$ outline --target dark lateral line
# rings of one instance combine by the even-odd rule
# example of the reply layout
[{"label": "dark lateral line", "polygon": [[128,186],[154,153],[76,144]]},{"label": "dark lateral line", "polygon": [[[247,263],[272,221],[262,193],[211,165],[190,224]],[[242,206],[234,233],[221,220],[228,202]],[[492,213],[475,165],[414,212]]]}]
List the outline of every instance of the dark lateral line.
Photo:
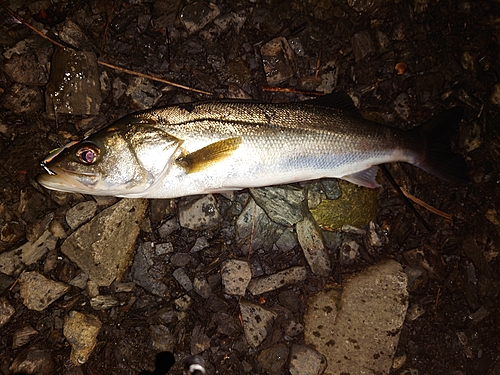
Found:
[{"label": "dark lateral line", "polygon": [[422,223],[427,230],[431,233],[434,231],[433,229],[425,220],[416,209],[412,203],[404,194],[385,165],[381,164],[379,166],[383,172],[386,178],[390,183],[405,203],[410,209],[418,220]]}]

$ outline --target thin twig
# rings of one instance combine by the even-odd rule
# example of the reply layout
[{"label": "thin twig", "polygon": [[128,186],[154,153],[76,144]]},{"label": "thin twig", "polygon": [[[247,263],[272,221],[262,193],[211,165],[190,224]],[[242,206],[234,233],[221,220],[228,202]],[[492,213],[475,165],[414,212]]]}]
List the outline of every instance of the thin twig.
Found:
[{"label": "thin twig", "polygon": [[25,26],[43,38],[47,40],[53,44],[61,48],[65,48],[66,47],[62,44],[54,40],[47,36],[37,29],[28,23],[22,18],[13,12],[4,2],[0,0],[0,5],[7,10],[8,13],[14,18],[20,22]]},{"label": "thin twig", "polygon": [[300,94],[308,96],[324,96],[325,94],[321,92],[315,91],[308,91],[290,88],[273,87],[267,86],[263,86],[262,89],[263,91],[272,92],[276,92],[291,93]]},{"label": "thin twig", "polygon": [[172,86],[191,91],[201,93],[207,95],[212,95],[212,93],[205,91],[189,87],[179,84],[160,78],[146,74],[134,71],[114,65],[102,61],[98,61],[98,64],[104,66],[129,74],[153,80],[167,84]]},{"label": "thin twig", "polygon": [[407,206],[413,213],[415,216],[424,226],[429,232],[433,232],[433,229],[420,214],[416,209],[411,202],[408,197],[406,197],[402,191],[400,186],[396,182],[387,168],[383,163],[378,167],[380,167],[386,178],[390,183],[403,200]]},{"label": "thin twig", "polygon": [[[170,85],[179,88],[186,90],[195,92],[207,95],[212,95],[212,93],[205,91],[189,87],[179,84],[160,78],[150,75],[134,71],[116,66],[102,61],[98,61],[98,64],[104,66],[132,75],[138,76]],[[8,11],[10,15],[37,34],[51,43],[61,48],[66,48],[66,46],[54,40],[47,36],[37,29],[28,23],[23,19],[8,8],[6,4],[1,0],[0,1],[0,5]]]},{"label": "thin twig", "polygon": [[414,196],[410,193],[406,191],[403,187],[400,187],[400,188],[404,195],[417,204],[434,213],[446,219],[450,220],[452,219],[452,215],[442,211],[430,205],[425,202]]}]

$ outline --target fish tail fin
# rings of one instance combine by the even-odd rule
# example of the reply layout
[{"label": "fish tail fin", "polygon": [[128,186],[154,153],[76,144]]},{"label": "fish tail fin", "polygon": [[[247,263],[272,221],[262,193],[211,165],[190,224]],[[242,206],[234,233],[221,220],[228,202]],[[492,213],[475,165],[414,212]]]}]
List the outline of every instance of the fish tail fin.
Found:
[{"label": "fish tail fin", "polygon": [[425,171],[442,179],[458,185],[463,185],[469,183],[468,169],[464,157],[461,155],[453,152],[451,148],[451,139],[458,129],[458,125],[462,118],[463,112],[463,108],[459,107],[454,107],[437,114],[421,126],[415,129],[425,136],[425,148],[423,158],[416,163],[417,166]]}]

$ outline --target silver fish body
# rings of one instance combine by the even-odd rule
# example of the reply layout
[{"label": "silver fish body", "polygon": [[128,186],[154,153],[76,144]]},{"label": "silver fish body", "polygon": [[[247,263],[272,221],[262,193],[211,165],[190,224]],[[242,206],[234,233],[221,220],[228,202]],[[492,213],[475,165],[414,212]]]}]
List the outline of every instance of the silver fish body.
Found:
[{"label": "silver fish body", "polygon": [[421,127],[406,131],[365,120],[357,113],[347,96],[337,94],[317,101],[287,104],[266,104],[250,102],[214,101],[176,105],[126,116],[109,127],[81,141],[58,150],[43,161],[42,165],[50,174],[38,175],[38,182],[49,189],[77,192],[96,195],[112,195],[122,197],[168,198],[282,184],[328,177],[342,178],[367,187],[378,187],[375,177],[378,164],[401,161],[413,164],[444,179],[459,183],[467,180],[464,159],[459,155],[450,153],[449,139],[461,118],[461,109],[453,108],[435,117]]}]

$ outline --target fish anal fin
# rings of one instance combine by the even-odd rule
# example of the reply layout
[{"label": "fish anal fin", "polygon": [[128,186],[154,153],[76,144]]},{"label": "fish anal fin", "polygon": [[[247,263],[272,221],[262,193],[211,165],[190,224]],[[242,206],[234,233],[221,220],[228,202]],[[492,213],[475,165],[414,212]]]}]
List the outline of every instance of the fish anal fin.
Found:
[{"label": "fish anal fin", "polygon": [[369,168],[353,174],[347,175],[340,178],[363,187],[374,188],[382,186],[376,181],[376,177],[378,172],[378,166],[373,166]]},{"label": "fish anal fin", "polygon": [[234,137],[215,142],[193,152],[182,156],[176,159],[176,162],[184,168],[187,173],[191,173],[198,172],[230,156],[240,145],[242,141],[242,137]]}]

